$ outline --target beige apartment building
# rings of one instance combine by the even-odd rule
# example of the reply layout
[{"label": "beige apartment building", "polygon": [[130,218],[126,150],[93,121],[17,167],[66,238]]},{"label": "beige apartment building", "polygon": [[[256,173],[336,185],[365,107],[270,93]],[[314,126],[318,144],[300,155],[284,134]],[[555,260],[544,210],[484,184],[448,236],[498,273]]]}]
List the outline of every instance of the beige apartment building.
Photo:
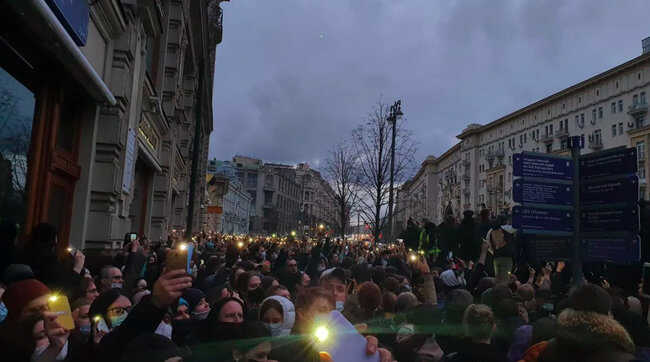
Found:
[{"label": "beige apartment building", "polygon": [[567,141],[570,136],[581,136],[584,140],[583,154],[621,146],[636,147],[638,159],[638,174],[640,182],[640,196],[647,200],[650,195],[646,174],[650,166],[647,154],[647,146],[650,141],[650,123],[648,119],[648,95],[650,91],[650,37],[642,41],[643,51],[641,55],[615,67],[484,125],[470,124],[457,136],[459,142],[437,158],[433,156],[428,156],[416,176],[401,186],[398,191],[398,216],[396,220],[396,228],[404,227],[410,217],[417,219],[425,217],[439,224],[448,210],[459,220],[464,210],[478,211],[486,206],[494,216],[513,207],[512,195],[512,155],[524,151],[561,154],[568,153]]},{"label": "beige apartment building", "polygon": [[287,234],[293,231],[299,231],[310,226],[315,226],[321,223],[328,225],[334,225],[335,209],[333,191],[328,183],[323,179],[318,171],[310,168],[306,163],[301,163],[295,166],[282,164],[266,163],[258,159],[242,156],[235,156],[232,161],[238,176],[247,192],[251,195],[250,231],[259,234],[269,234],[274,233]]},{"label": "beige apartment building", "polygon": [[199,231],[205,187],[205,171],[209,138],[213,126],[212,95],[215,48],[221,40],[222,12],[219,0],[122,0],[70,1],[21,0],[1,2],[0,7],[0,118],[6,124],[1,135],[3,210],[1,217],[20,224],[22,239],[26,239],[34,226],[43,221],[58,226],[62,249],[69,244],[79,248],[104,249],[119,247],[127,232],[138,232],[155,241],[165,241],[171,228]]}]

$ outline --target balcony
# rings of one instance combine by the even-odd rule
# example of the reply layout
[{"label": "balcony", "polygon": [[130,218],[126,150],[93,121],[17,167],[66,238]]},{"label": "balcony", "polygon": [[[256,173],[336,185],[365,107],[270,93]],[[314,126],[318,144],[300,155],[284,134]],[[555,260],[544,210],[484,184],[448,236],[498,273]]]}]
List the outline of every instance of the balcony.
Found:
[{"label": "balcony", "polygon": [[470,175],[465,174],[463,177],[464,182],[465,181],[469,181],[470,179]]},{"label": "balcony", "polygon": [[590,139],[588,143],[588,147],[593,150],[600,150],[603,148],[603,144],[601,139],[599,138],[595,138],[597,139]]},{"label": "balcony", "polygon": [[555,132],[555,137],[560,138],[560,139],[567,138],[569,135],[568,129],[564,128],[561,128]]},{"label": "balcony", "polygon": [[634,117],[641,116],[647,113],[648,111],[648,104],[644,101],[642,102],[635,103],[629,106],[628,109],[627,113],[632,116]]},{"label": "balcony", "polygon": [[544,134],[540,136],[540,141],[544,143],[552,143],[554,139],[554,138],[553,134]]},{"label": "balcony", "polygon": [[465,159],[465,160],[462,161],[462,165],[466,168],[468,168],[472,165],[471,164],[470,160]]}]

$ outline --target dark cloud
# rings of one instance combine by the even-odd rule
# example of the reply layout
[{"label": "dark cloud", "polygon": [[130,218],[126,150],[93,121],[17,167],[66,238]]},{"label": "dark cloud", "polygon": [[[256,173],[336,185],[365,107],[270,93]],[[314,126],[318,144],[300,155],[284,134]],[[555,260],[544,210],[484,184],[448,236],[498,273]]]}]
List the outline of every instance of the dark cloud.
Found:
[{"label": "dark cloud", "polygon": [[387,102],[401,97],[408,127],[414,131],[419,145],[418,160],[429,154],[439,155],[455,142],[455,137],[469,122],[485,123],[639,55],[641,51],[641,39],[650,35],[646,20],[650,5],[647,0],[613,2],[608,0],[536,1],[341,0],[331,1],[283,0],[234,0],[222,4],[224,11],[224,39],[217,51],[214,92],[214,129],[211,139],[210,156],[226,160],[239,153],[274,161],[319,163],[331,145],[348,136],[351,130],[360,123],[380,98]]}]

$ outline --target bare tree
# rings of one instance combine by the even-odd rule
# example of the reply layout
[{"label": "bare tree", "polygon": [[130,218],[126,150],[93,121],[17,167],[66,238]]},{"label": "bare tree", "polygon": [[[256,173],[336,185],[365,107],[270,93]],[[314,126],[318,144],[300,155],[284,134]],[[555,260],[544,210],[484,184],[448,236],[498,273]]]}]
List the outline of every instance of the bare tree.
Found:
[{"label": "bare tree", "polygon": [[326,178],[332,187],[333,192],[332,197],[335,205],[334,214],[331,218],[336,224],[336,230],[344,239],[346,231],[346,228],[349,223],[351,212],[358,202],[358,194],[359,172],[358,164],[359,160],[355,153],[354,147],[348,142],[343,142],[334,146],[330,151],[323,170]]},{"label": "bare tree", "polygon": [[[380,240],[380,235],[387,225],[390,171],[391,124],[387,121],[390,106],[379,101],[364,123],[353,131],[353,145],[355,154],[358,159],[357,166],[359,170],[359,212],[364,222],[368,224],[375,241]],[[397,186],[408,179],[414,171],[415,162],[416,144],[410,131],[404,128],[404,118],[397,125],[396,133],[395,150],[394,181]]]}]

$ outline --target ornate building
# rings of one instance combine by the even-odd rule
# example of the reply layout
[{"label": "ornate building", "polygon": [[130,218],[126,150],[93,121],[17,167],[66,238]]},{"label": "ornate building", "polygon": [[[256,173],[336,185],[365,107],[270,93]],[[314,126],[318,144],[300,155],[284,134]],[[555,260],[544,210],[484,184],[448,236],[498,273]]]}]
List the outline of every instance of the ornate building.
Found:
[{"label": "ornate building", "polygon": [[[212,94],[215,48],[221,40],[222,29],[220,0],[107,0],[64,2],[60,1],[26,0],[5,2],[0,6],[1,70],[18,90],[12,93],[29,104],[25,109],[26,148],[23,152],[29,162],[24,173],[24,214],[13,216],[25,236],[38,222],[50,222],[59,228],[61,240],[80,248],[112,248],[120,246],[126,232],[139,232],[154,240],[166,240],[169,229],[199,230],[205,187],[205,171],[209,138],[213,125]],[[55,12],[48,4],[59,4]]]}]

